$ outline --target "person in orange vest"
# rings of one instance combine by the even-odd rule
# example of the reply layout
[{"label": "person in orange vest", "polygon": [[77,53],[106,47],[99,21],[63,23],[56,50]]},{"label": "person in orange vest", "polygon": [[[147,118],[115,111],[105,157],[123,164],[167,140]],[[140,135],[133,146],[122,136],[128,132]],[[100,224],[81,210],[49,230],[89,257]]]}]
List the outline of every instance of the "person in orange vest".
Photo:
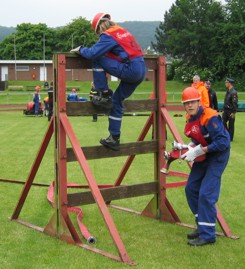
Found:
[{"label": "person in orange vest", "polygon": [[49,97],[47,97],[49,96],[45,97],[43,103],[44,101],[44,116],[48,116],[49,110]]},{"label": "person in orange vest", "polygon": [[[224,127],[221,117],[216,110],[201,105],[200,102],[201,97],[198,91],[192,87],[187,87],[182,94],[182,102],[187,115],[184,133],[191,141],[188,145],[188,151],[180,156],[188,162],[193,162],[185,190],[187,201],[195,219],[198,228],[193,232],[187,235],[189,245],[194,246],[201,246],[215,243],[216,239],[216,222],[217,214],[215,206],[219,198],[221,182],[221,177],[227,165],[230,154],[230,140],[228,131]],[[205,154],[205,158],[201,161],[197,161],[196,158]]]},{"label": "person in orange vest", "polygon": [[195,75],[193,78],[193,82],[191,86],[192,87],[196,89],[197,89],[200,94],[201,98],[200,102],[201,104],[202,105],[206,107],[210,107],[208,91],[206,87],[204,86],[204,82],[200,80],[200,76],[199,75]]},{"label": "person in orange vest", "polygon": [[[120,150],[120,140],[122,119],[124,110],[123,105],[123,101],[130,96],[131,96],[137,87],[145,78],[146,68],[143,55],[143,52],[133,35],[125,29],[121,27],[111,20],[110,14],[106,13],[97,13],[92,21],[92,27],[97,35],[99,35],[98,41],[90,48],[80,46],[70,51],[76,53],[77,53],[83,57],[92,60],[93,78],[95,89],[91,94],[92,99],[92,103],[96,106],[103,108],[109,113],[109,136],[106,138],[101,138],[100,142],[103,146],[116,151]],[[114,93],[110,89],[108,84],[106,75],[107,73],[120,79],[119,85]]]},{"label": "person in orange vest", "polygon": [[41,97],[40,96],[40,91],[41,87],[40,86],[36,86],[35,89],[35,91],[33,95],[33,99],[35,110],[35,116],[38,116],[39,112],[40,104]]}]

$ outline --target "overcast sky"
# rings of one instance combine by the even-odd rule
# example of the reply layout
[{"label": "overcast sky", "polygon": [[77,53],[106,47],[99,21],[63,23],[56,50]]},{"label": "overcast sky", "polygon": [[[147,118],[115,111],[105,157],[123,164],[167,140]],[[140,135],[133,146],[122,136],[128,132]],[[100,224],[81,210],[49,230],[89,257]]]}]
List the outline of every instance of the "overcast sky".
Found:
[{"label": "overcast sky", "polygon": [[[163,21],[164,13],[170,9],[171,5],[177,1],[175,0],[144,0],[140,1],[132,0],[115,1],[97,0],[40,0],[36,1],[30,0],[1,0],[0,17],[0,25],[10,27],[10,26],[15,27],[19,24],[26,23],[38,24],[39,23],[44,23],[49,27],[54,27],[67,25],[80,16],[88,20],[92,20],[95,14],[102,12],[110,13],[114,22],[135,21]],[[223,4],[225,0],[220,0]]]},{"label": "overcast sky", "polygon": [[93,0],[40,0],[36,1],[30,0],[1,0],[0,17],[0,25],[10,27],[10,26],[15,27],[19,24],[26,23],[38,24],[39,23],[44,23],[49,27],[54,27],[67,25],[69,23],[80,16],[88,20],[92,20],[95,14],[99,12],[103,12],[110,13],[113,20],[117,22],[132,21],[163,21],[165,11],[168,11],[172,4],[175,3],[175,0],[146,0],[142,1],[128,0],[119,1]]}]

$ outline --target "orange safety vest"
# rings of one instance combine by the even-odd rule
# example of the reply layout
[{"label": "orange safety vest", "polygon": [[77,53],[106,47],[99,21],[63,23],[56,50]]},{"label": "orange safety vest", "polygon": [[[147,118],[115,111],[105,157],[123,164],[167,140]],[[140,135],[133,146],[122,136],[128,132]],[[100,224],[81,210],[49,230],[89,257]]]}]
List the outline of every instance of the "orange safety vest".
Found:
[{"label": "orange safety vest", "polygon": [[[143,53],[134,36],[129,32],[125,29],[117,25],[115,25],[104,32],[102,32],[108,35],[109,35],[114,38],[119,45],[126,51],[129,56],[129,60],[130,59],[138,57],[143,56]],[[114,54],[110,52],[109,52],[105,55],[108,57],[121,61],[121,59]]]},{"label": "orange safety vest", "polygon": [[210,107],[209,97],[207,88],[205,87],[203,82],[201,81],[197,83],[193,83],[192,86],[193,88],[197,89],[200,94],[201,98],[200,103],[205,107]]},{"label": "orange safety vest", "polygon": [[203,146],[207,146],[208,144],[207,140],[206,139],[203,135],[201,131],[201,126],[207,126],[208,123],[210,119],[214,116],[218,116],[218,112],[210,108],[204,107],[203,110],[202,114],[197,119],[193,121],[189,121],[190,119],[190,115],[187,115],[187,123],[184,130],[184,134],[188,137],[193,139],[197,142],[201,144]]}]

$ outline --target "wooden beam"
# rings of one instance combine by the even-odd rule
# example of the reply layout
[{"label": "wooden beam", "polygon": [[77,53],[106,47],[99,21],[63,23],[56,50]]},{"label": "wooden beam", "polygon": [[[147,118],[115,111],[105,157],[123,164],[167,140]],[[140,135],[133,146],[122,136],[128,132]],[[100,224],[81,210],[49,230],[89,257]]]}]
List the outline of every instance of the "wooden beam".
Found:
[{"label": "wooden beam", "polygon": [[[100,191],[106,203],[108,201],[123,199],[154,194],[158,193],[158,183],[156,182],[149,182],[151,183],[146,183],[124,186],[119,186],[108,188],[101,189]],[[69,207],[82,205],[91,204],[95,203],[92,193],[89,191],[85,191],[87,192],[83,192],[68,194],[68,205]]]},{"label": "wooden beam", "polygon": [[[83,152],[87,160],[105,158],[107,158],[125,156],[142,154],[153,153],[157,152],[158,145],[156,140],[151,140],[153,141],[141,141],[122,144],[120,146],[120,151],[112,151],[112,150],[100,145],[101,146],[94,146],[82,147]],[[72,148],[67,148],[67,162],[76,161],[76,157],[74,153]]]},{"label": "wooden beam", "polygon": [[[91,101],[88,101],[84,102],[67,102],[66,105],[66,112],[68,116],[86,116],[94,114],[108,114],[108,111],[105,110],[94,106]],[[147,99],[145,100],[125,100],[123,104],[125,113],[126,112],[143,112],[156,111],[157,107],[157,100],[155,99]]]},{"label": "wooden beam", "polygon": [[[73,53],[64,53],[64,54],[66,57],[66,69],[92,69],[92,61],[84,58],[83,57]],[[147,68],[147,69],[156,70],[157,70],[158,56],[159,55],[148,55],[150,56],[145,55],[144,58]]]},{"label": "wooden beam", "polygon": [[80,56],[73,53],[66,53],[66,69],[92,69],[92,61],[84,58]]}]

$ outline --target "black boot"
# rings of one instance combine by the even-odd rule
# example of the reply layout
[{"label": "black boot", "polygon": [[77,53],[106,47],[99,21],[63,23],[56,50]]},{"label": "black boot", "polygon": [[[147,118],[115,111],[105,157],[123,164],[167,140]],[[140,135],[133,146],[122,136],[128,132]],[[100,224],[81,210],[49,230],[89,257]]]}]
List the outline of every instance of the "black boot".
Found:
[{"label": "black boot", "polygon": [[98,119],[97,115],[98,114],[93,114],[93,122],[97,122],[97,117]]},{"label": "black boot", "polygon": [[116,136],[110,135],[109,137],[105,139],[106,138],[101,138],[100,141],[100,143],[106,147],[107,147],[115,151],[119,151],[120,149],[120,136]]},{"label": "black boot", "polygon": [[196,230],[195,230],[192,232],[187,234],[187,238],[191,240],[195,239],[199,237],[199,233],[197,228]]},{"label": "black boot", "polygon": [[209,240],[205,240],[200,237],[197,238],[193,240],[189,240],[188,243],[188,245],[193,246],[202,246],[210,244],[214,244],[216,241],[215,239]]},{"label": "black boot", "polygon": [[94,105],[98,107],[100,107],[109,111],[111,110],[113,106],[112,99],[113,91],[109,89],[108,90],[98,91],[91,91],[90,94],[91,100]]}]

